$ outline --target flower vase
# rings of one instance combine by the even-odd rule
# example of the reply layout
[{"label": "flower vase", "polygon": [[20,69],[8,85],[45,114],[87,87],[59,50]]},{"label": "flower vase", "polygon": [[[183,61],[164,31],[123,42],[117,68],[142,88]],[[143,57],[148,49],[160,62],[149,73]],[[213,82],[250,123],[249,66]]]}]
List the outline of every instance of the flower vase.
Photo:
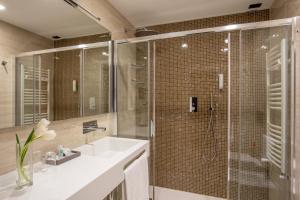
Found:
[{"label": "flower vase", "polygon": [[32,152],[31,145],[28,145],[24,146],[21,144],[16,143],[16,168],[17,174],[16,181],[17,189],[22,189],[25,187],[33,185],[33,169]]}]

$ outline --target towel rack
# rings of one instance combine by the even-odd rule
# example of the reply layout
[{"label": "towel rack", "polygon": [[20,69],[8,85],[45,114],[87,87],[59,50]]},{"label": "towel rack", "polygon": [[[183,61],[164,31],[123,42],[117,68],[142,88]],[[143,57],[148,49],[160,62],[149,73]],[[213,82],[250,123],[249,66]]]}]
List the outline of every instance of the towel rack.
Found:
[{"label": "towel rack", "polygon": [[145,153],[145,148],[144,150],[132,159],[124,165],[124,169],[123,167],[124,170],[130,166],[134,161],[138,159]]},{"label": "towel rack", "polygon": [[[20,87],[21,87],[20,93],[21,98],[20,103],[20,119],[22,125],[35,123],[36,122],[43,118],[49,119],[50,109],[50,69],[42,69],[40,65],[37,67],[21,64],[21,83]],[[28,82],[33,83],[28,85]],[[34,107],[34,109],[31,108]]]},{"label": "towel rack", "polygon": [[[269,51],[266,55],[266,68],[267,100],[267,137],[266,148],[267,158],[269,161],[280,169],[282,174],[286,174],[286,153],[287,127],[287,108],[288,76],[288,40],[284,38],[281,40],[280,44],[276,45],[272,48]],[[281,117],[280,118],[280,123],[273,120],[271,120],[277,116]],[[276,116],[272,115],[272,112],[279,112]],[[275,73],[277,73],[278,78],[274,80]],[[280,74],[280,82],[278,80]]]}]

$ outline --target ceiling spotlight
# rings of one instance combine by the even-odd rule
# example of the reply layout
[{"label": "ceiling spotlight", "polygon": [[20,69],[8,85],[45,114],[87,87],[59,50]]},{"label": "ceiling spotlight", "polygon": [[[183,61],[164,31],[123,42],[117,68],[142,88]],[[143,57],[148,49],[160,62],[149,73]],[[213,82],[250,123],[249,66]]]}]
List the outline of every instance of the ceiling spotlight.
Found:
[{"label": "ceiling spotlight", "polygon": [[108,56],[110,55],[106,52],[102,52],[102,55],[104,56]]},{"label": "ceiling spotlight", "polygon": [[147,57],[144,57],[144,60],[147,60]]},{"label": "ceiling spotlight", "polygon": [[186,43],[184,43],[180,46],[183,48],[188,48],[188,44]]},{"label": "ceiling spotlight", "polygon": [[227,44],[230,42],[228,41],[230,40],[226,39],[223,41]]},{"label": "ceiling spotlight", "polygon": [[0,4],[0,10],[5,10],[7,8],[5,6]]},{"label": "ceiling spotlight", "polygon": [[266,45],[262,45],[261,48],[262,49],[266,50],[267,49],[268,49]]}]

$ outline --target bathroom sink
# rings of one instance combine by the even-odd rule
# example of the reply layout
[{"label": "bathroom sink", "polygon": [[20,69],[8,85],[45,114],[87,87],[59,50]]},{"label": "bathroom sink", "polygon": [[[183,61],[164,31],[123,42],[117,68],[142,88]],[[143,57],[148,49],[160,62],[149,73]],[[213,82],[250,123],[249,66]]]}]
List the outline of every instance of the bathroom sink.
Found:
[{"label": "bathroom sink", "polygon": [[78,149],[83,155],[87,155],[101,157],[106,159],[110,159],[113,158],[118,155],[126,154],[129,149],[130,151],[133,147],[139,143],[140,143],[140,141],[132,139],[123,138],[111,137],[106,137],[104,138],[96,141],[86,145],[84,145],[78,148]]},{"label": "bathroom sink", "polygon": [[139,155],[144,152],[149,156],[149,142],[145,140],[130,139],[113,137],[105,137],[101,139],[89,144],[78,147],[75,149],[81,151],[82,155],[63,164],[55,166],[48,166],[47,170],[34,173],[34,185],[25,191],[17,191],[14,189],[15,181],[15,171],[0,176],[0,183],[4,183],[10,186],[6,188],[1,188],[2,184],[0,184],[0,200],[55,200],[79,200],[86,199],[93,200],[104,199],[110,192],[124,181],[124,167],[135,159]]}]

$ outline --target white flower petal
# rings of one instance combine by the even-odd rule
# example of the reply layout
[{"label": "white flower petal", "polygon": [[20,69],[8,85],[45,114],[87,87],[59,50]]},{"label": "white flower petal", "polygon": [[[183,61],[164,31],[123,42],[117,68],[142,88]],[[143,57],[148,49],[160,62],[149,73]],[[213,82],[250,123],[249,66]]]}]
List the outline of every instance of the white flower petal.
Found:
[{"label": "white flower petal", "polygon": [[41,125],[37,127],[35,131],[35,135],[38,137],[39,137],[45,134],[48,130],[48,128],[44,126]]},{"label": "white flower petal", "polygon": [[44,140],[53,140],[56,136],[56,132],[53,130],[48,130],[50,131],[46,131],[45,134],[43,134],[41,138]]},{"label": "white flower petal", "polygon": [[38,125],[39,127],[39,125],[42,126],[48,127],[48,126],[50,123],[51,122],[44,118],[42,119],[41,119]]}]

